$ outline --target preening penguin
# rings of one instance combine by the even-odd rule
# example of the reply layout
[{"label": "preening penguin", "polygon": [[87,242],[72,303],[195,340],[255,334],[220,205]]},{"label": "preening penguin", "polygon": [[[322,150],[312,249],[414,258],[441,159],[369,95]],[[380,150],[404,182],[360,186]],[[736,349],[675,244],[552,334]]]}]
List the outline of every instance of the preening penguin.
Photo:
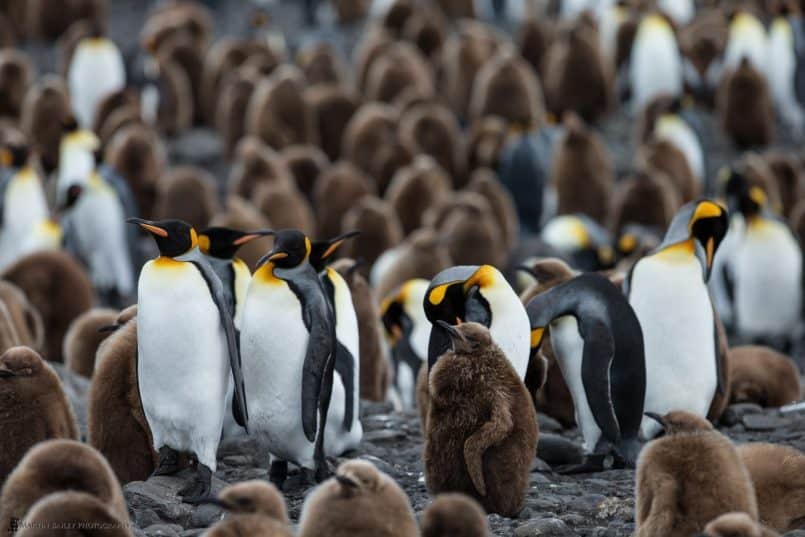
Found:
[{"label": "preening penguin", "polygon": [[[700,416],[706,415],[716,392],[727,393],[718,358],[719,348],[714,312],[707,286],[716,251],[727,232],[728,224],[727,210],[710,200],[699,200],[685,205],[677,212],[660,246],[633,266],[624,285],[626,294],[643,330],[646,372],[646,396],[644,408],[647,412],[664,413],[674,410],[685,410]],[[658,423],[644,418],[642,428],[644,438],[653,438],[659,431]]]},{"label": "preening penguin", "polygon": [[520,511],[528,484],[528,473],[537,447],[538,429],[535,411],[529,394],[504,352],[494,343],[491,333],[481,324],[469,322],[454,326],[439,320],[438,325],[449,341],[447,349],[430,368],[428,386],[430,400],[426,426],[424,459],[426,485],[432,494],[443,492],[463,492],[477,499],[488,512],[512,517]]},{"label": "preening penguin", "polygon": [[440,356],[449,349],[451,340],[448,333],[441,324],[437,324],[438,319],[452,325],[458,322],[474,322],[488,326],[493,341],[498,345],[522,380],[525,376],[530,354],[530,324],[524,307],[516,293],[498,270],[490,265],[476,266],[457,266],[442,271],[433,278],[426,292],[424,308],[427,319],[433,324],[428,345],[428,365],[431,369]]},{"label": "preening penguin", "polygon": [[[656,420],[665,432],[665,436],[649,443],[640,454],[636,476],[635,537],[687,537],[701,530],[709,521],[722,514],[738,511],[746,512],[753,520],[758,520],[758,512],[752,480],[730,440],[718,432],[703,418],[684,411],[674,411],[663,416],[647,413],[650,419]],[[694,379],[690,371],[687,380]]]},{"label": "preening penguin", "polygon": [[487,537],[490,532],[485,512],[477,502],[464,494],[456,493],[445,493],[437,496],[424,510],[421,520],[422,537]]},{"label": "preening penguin", "polygon": [[73,411],[54,370],[33,350],[27,347],[12,347],[0,356],[0,413],[4,435],[0,460],[0,483],[5,480],[26,452],[35,444],[53,438],[78,439],[79,435]]},{"label": "preening penguin", "polygon": [[[171,220],[152,222],[139,219],[129,219],[153,235],[161,256],[146,263],[141,272],[138,287],[137,341],[138,353],[137,373],[143,409],[153,436],[153,445],[160,455],[156,475],[169,475],[178,471],[177,452],[192,452],[199,459],[195,481],[179,492],[188,501],[195,501],[209,494],[212,475],[216,467],[216,453],[222,430],[228,385],[234,380],[233,412],[239,425],[247,428],[248,418],[238,345],[234,324],[224,296],[223,286],[210,265],[198,248],[198,236],[194,229],[183,221]],[[163,360],[166,354],[176,358],[169,361]]]},{"label": "preening penguin", "polygon": [[311,262],[312,242],[301,232],[294,230],[276,231],[274,248],[259,261],[247,292],[241,324],[240,340],[251,421],[251,431],[274,457],[271,470],[271,480],[281,486],[287,474],[287,461],[293,462],[302,468],[308,480],[314,467],[316,480],[322,481],[329,472],[325,458],[325,433],[333,385],[336,351],[336,326],[333,310],[323,284]]},{"label": "preening penguin", "polygon": [[640,447],[638,435],[643,416],[646,381],[645,361],[642,331],[638,319],[622,292],[603,276],[596,273],[585,273],[536,296],[526,306],[531,326],[531,347],[540,347],[545,329],[549,326],[552,345],[560,369],[573,397],[577,422],[584,436],[584,448],[588,455],[587,464],[580,469],[586,470],[605,468],[609,463],[604,459],[614,450],[618,463],[634,467]]},{"label": "preening penguin", "polygon": [[654,98],[661,94],[680,96],[683,89],[683,70],[682,59],[672,27],[662,15],[650,14],[645,16],[639,24],[632,48],[629,71],[629,76],[632,93],[632,107],[634,111],[639,111]]}]

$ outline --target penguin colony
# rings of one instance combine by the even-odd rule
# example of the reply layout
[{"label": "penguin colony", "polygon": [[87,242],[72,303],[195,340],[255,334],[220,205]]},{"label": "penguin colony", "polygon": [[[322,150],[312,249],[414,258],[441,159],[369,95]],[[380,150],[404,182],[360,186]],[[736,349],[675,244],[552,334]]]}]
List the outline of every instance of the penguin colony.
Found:
[{"label": "penguin colony", "polygon": [[[216,506],[226,513],[204,535],[411,537],[489,536],[488,513],[517,518],[537,489],[529,478],[533,468],[567,475],[634,468],[635,537],[768,537],[805,527],[805,454],[793,447],[758,442],[736,445],[717,429],[729,402],[780,408],[802,420],[801,358],[804,320],[805,156],[799,148],[805,134],[803,2],[523,0],[341,0],[300,2],[312,37],[303,39],[271,20],[276,3],[255,10],[233,36],[215,33],[216,8],[189,0],[163,0],[148,11],[133,52],[114,40],[104,0],[37,1],[0,4],[0,279],[0,531],[37,537],[66,522],[102,523],[114,535],[134,535],[121,485],[146,480],[173,487],[179,503]],[[421,417],[423,485],[434,499],[419,517],[402,487],[373,462],[355,457],[363,441],[362,399]],[[265,479],[226,484],[217,463],[242,442],[256,443]],[[201,128],[216,133],[223,161],[204,169],[175,154],[176,140]],[[580,431],[581,446],[553,450],[555,437],[539,434],[538,413]],[[60,63],[54,73],[33,62],[29,43],[53,42]],[[310,487],[293,527],[283,492]],[[342,28],[360,28],[354,51],[324,37]],[[89,385],[86,409],[74,408],[71,374]],[[715,161],[714,144],[726,145],[729,161]],[[625,121],[627,135],[613,136],[611,123]]]}]

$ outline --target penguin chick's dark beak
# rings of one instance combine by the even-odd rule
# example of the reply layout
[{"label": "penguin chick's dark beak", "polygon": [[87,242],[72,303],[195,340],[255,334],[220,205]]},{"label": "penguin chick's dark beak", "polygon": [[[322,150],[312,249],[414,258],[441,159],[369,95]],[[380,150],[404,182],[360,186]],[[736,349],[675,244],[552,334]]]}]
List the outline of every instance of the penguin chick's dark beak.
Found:
[{"label": "penguin chick's dark beak", "polygon": [[358,483],[352,479],[346,476],[337,473],[334,477],[341,485],[348,489],[358,489]]},{"label": "penguin chick's dark beak", "polygon": [[113,324],[109,325],[101,326],[98,330],[99,333],[110,333],[116,331],[120,326],[117,324]]},{"label": "penguin chick's dark beak", "polygon": [[666,425],[663,417],[660,415],[656,413],[650,412],[645,412],[644,415],[649,418],[657,422],[658,423],[665,429]]},{"label": "penguin chick's dark beak", "polygon": [[241,246],[245,244],[261,237],[268,236],[272,236],[276,233],[272,230],[258,230],[260,231],[255,231],[242,236],[232,242],[233,246]]},{"label": "penguin chick's dark beak", "polygon": [[519,265],[515,267],[516,272],[517,271],[522,272],[536,279],[538,279],[537,275],[534,270],[530,267],[526,265]]},{"label": "penguin chick's dark beak", "polygon": [[442,320],[436,320],[437,324],[447,333],[450,338],[454,348],[456,342],[464,342],[465,340],[464,335],[453,326],[446,322]]},{"label": "penguin chick's dark beak", "polygon": [[279,252],[271,251],[260,259],[257,264],[255,268],[259,268],[266,263],[269,262],[288,257],[288,254],[285,252]]},{"label": "penguin chick's dark beak", "polygon": [[2,368],[0,368],[0,378],[8,378],[15,377],[17,376],[15,372],[8,369]]},{"label": "penguin chick's dark beak", "polygon": [[154,225],[154,223],[147,220],[136,218],[128,218],[126,223],[136,224],[150,233],[164,238],[168,236],[168,232],[164,229]]}]

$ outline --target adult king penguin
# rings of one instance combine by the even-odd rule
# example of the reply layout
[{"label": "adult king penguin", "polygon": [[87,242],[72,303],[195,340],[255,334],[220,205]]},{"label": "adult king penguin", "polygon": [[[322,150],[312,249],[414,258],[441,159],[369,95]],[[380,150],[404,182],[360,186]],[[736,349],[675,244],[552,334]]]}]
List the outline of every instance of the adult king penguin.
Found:
[{"label": "adult king penguin", "polygon": [[681,95],[683,88],[683,72],[682,59],[672,26],[662,15],[654,13],[645,16],[639,24],[632,48],[629,71],[629,76],[633,99],[633,110],[639,112],[654,98],[662,94],[668,94],[675,97]]},{"label": "adult king penguin", "polygon": [[[645,411],[662,415],[673,410],[685,410],[701,416],[706,415],[717,390],[723,394],[726,388],[719,360],[719,345],[714,312],[707,286],[716,252],[728,229],[728,212],[717,203],[704,199],[685,204],[675,215],[659,247],[636,263],[625,280],[625,293],[640,322],[643,332],[645,349],[646,385]],[[661,430],[654,420],[644,418],[641,430],[645,438],[653,438]]]},{"label": "adult king penguin", "polygon": [[324,480],[329,472],[325,457],[325,433],[333,383],[336,339],[334,313],[323,284],[310,261],[312,241],[298,230],[281,230],[275,233],[274,248],[259,261],[246,295],[241,325],[240,340],[251,419],[251,430],[273,456],[270,474],[271,481],[281,487],[287,475],[287,462],[292,462],[302,467],[305,480]]},{"label": "adult king penguin", "polygon": [[179,492],[186,502],[195,502],[209,496],[212,474],[216,468],[216,452],[220,440],[226,405],[225,400],[231,372],[235,385],[234,413],[239,424],[245,428],[248,417],[235,328],[225,301],[222,285],[209,263],[199,250],[197,233],[189,224],[176,220],[148,221],[140,219],[129,219],[153,235],[161,256],[146,263],[140,274],[138,289],[137,338],[138,344],[138,381],[143,409],[153,436],[154,448],[159,451],[159,465],[154,475],[169,475],[179,470],[178,452],[192,452],[198,460],[197,473],[194,482]]},{"label": "adult king penguin", "polygon": [[440,320],[452,325],[458,322],[476,322],[489,328],[493,340],[501,349],[522,380],[525,376],[530,356],[530,325],[527,313],[518,296],[500,272],[490,265],[476,266],[457,266],[444,270],[434,277],[426,293],[424,304],[425,315],[432,324],[428,347],[428,368],[432,367],[440,356],[451,348],[451,340],[448,333],[436,322]]},{"label": "adult king penguin", "polygon": [[636,315],[621,291],[605,277],[596,273],[585,273],[534,297],[526,306],[530,321],[532,346],[538,348],[542,341],[545,328],[550,325],[551,342],[561,371],[573,398],[577,422],[584,437],[584,448],[588,455],[584,463],[567,471],[603,470],[607,465],[607,459],[613,449],[621,464],[634,468],[640,447],[638,435],[643,415],[646,375],[642,330]]}]

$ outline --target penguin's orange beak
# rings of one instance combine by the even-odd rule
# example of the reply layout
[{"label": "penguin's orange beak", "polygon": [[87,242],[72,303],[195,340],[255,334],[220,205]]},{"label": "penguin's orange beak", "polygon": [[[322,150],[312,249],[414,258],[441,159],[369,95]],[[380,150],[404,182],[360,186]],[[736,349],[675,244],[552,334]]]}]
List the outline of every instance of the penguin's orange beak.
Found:
[{"label": "penguin's orange beak", "polygon": [[233,246],[241,246],[245,244],[261,237],[267,236],[271,236],[275,234],[273,230],[260,230],[242,236],[232,242]]},{"label": "penguin's orange beak", "polygon": [[164,229],[155,225],[151,222],[142,219],[136,218],[130,218],[126,222],[136,224],[147,231],[153,234],[164,238],[168,237],[168,232]]}]

